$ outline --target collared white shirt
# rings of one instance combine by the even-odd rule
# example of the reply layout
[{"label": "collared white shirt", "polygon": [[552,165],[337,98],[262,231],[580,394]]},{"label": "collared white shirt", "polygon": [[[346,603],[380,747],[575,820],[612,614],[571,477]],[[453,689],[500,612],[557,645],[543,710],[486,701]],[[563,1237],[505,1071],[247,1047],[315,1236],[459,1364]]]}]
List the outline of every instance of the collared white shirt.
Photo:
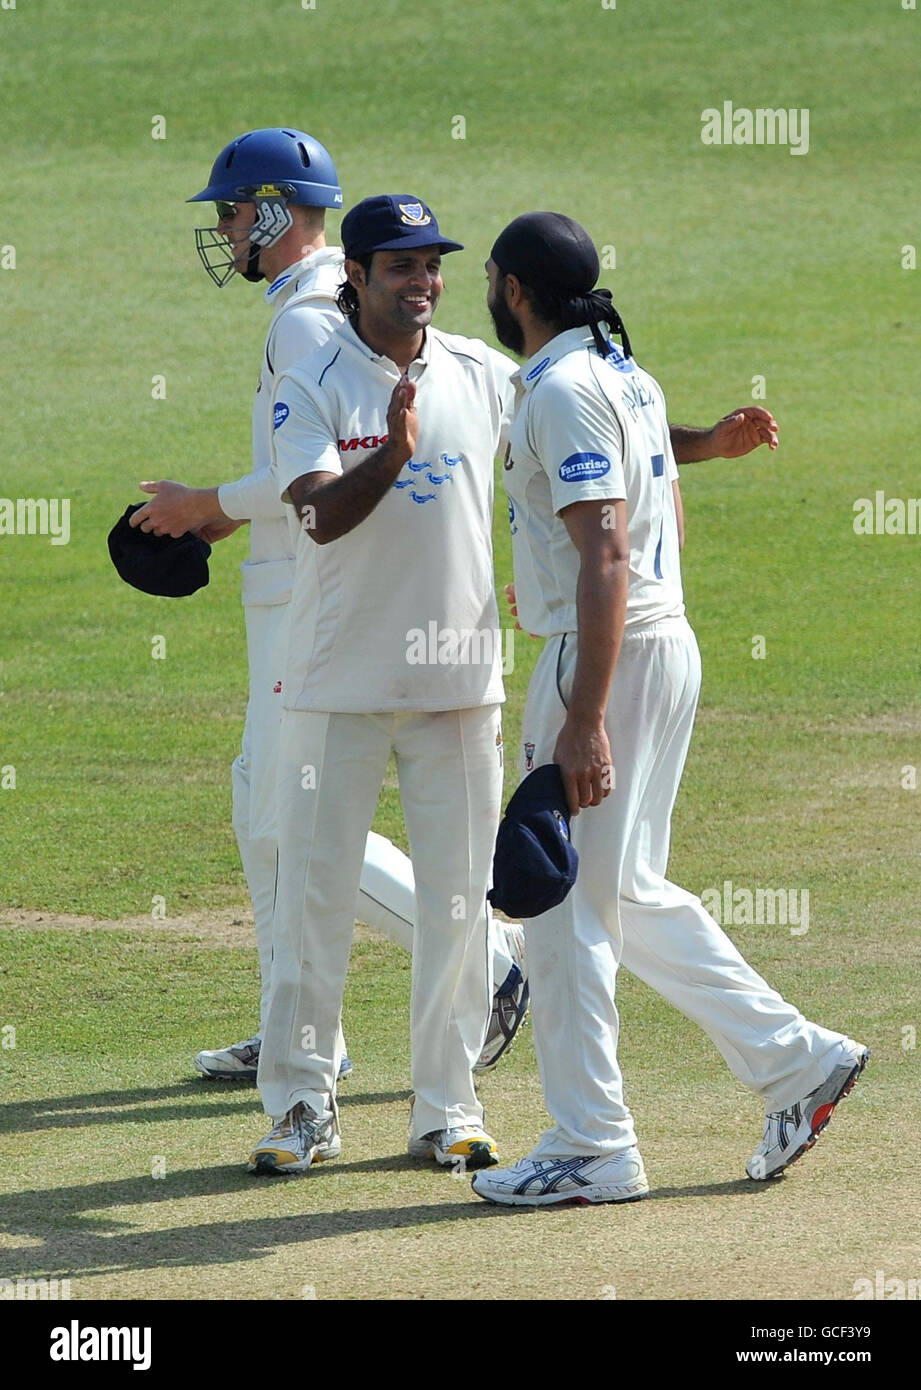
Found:
[{"label": "collared white shirt", "polygon": [[630,567],[626,622],[628,628],[684,613],[676,514],[672,484],[678,473],[671,446],[663,393],[654,379],[612,343],[607,358],[599,354],[590,328],[579,327],[558,334],[520,368],[514,379],[519,391],[519,409],[513,425],[503,478],[508,496],[519,621],[525,630],[544,637],[577,630],[576,592],[581,560],[559,513],[570,504],[587,500],[626,500],[630,543]]},{"label": "collared white shirt", "polygon": [[273,569],[244,568],[244,602],[286,601],[293,572],[295,538],[271,475],[271,403],[275,379],[278,374],[323,344],[343,319],[335,300],[343,278],[344,255],[339,247],[324,247],[288,267],[276,277],[264,294],[273,310],[252,411],[252,472],[238,480],[218,487],[218,498],[222,509],[231,519],[250,520],[250,567],[278,561]]},{"label": "collared white shirt", "polygon": [[[283,688],[288,708],[350,712],[451,710],[495,703],[503,699],[499,622],[494,593],[491,527],[494,461],[513,406],[510,379],[514,364],[483,342],[427,329],[421,355],[409,365],[408,377],[415,382],[419,432],[415,453],[373,512],[346,535],[321,547],[305,534],[299,537],[292,604],[289,661]],[[342,474],[368,457],[386,441],[388,404],[401,372],[389,358],[374,353],[346,321],[317,353],[277,378],[274,408],[274,444],[278,494],[286,497],[291,481],[314,470]]]}]

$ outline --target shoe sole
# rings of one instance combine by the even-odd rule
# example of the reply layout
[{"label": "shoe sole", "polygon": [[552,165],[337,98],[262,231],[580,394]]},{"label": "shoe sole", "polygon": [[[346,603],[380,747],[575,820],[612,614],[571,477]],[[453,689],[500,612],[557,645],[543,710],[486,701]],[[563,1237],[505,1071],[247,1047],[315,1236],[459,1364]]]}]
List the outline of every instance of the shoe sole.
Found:
[{"label": "shoe sole", "polygon": [[271,1153],[260,1154],[254,1161],[251,1157],[247,1170],[254,1176],[265,1176],[280,1177],[297,1175],[308,1171],[315,1164],[321,1163],[339,1157],[338,1153],[322,1153],[318,1151],[308,1160],[303,1160],[294,1164],[278,1165],[277,1154]]},{"label": "shoe sole", "polygon": [[445,1151],[435,1150],[433,1155],[440,1166],[455,1167],[460,1163],[463,1171],[479,1170],[498,1165],[499,1159],[498,1154],[495,1150],[491,1150],[488,1144],[474,1141],[470,1146],[469,1152],[465,1154],[455,1154]]},{"label": "shoe sole", "polygon": [[[236,1071],[230,1071],[208,1070],[196,1060],[193,1064],[199,1073],[204,1079],[236,1082],[241,1081],[255,1083],[257,1079],[257,1069],[253,1068]],[[351,1076],[354,1071],[354,1063],[339,1073],[336,1080],[341,1081]]]},{"label": "shoe sole", "polygon": [[[472,1190],[481,1199],[497,1204],[511,1206],[587,1206],[605,1204],[626,1204],[638,1202],[649,1196],[648,1184],[643,1191],[612,1195],[590,1195],[586,1192],[568,1195],[546,1194],[487,1194],[477,1190],[475,1179],[471,1183]],[[594,1189],[599,1194],[611,1193],[609,1189]]]},{"label": "shoe sole", "polygon": [[530,997],[529,984],[525,982],[523,997],[523,1006],[520,1012],[520,1016],[510,1036],[506,1038],[501,1048],[491,1060],[486,1063],[479,1059],[472,1069],[474,1075],[480,1075],[493,1069],[503,1057],[507,1055],[516,1039],[521,1029],[526,1026]]},{"label": "shoe sole", "polygon": [[469,1153],[464,1154],[438,1150],[432,1145],[425,1152],[408,1149],[409,1157],[423,1161],[434,1161],[440,1166],[454,1168],[463,1164],[463,1171],[474,1171],[498,1165],[499,1157],[497,1152],[481,1141],[476,1141],[471,1144]]},{"label": "shoe sole", "polygon": [[257,1076],[256,1068],[237,1071],[210,1071],[196,1061],[194,1064],[196,1069],[204,1079],[236,1082],[239,1081],[255,1083]]},{"label": "shoe sole", "polygon": [[815,1146],[819,1137],[829,1123],[838,1104],[850,1094],[870,1059],[870,1049],[866,1047],[835,1097],[818,1108],[812,1118],[810,1136],[796,1149],[794,1153],[779,1166],[773,1169],[762,1178],[754,1178],[749,1172],[747,1175],[751,1181],[769,1181],[779,1177],[794,1163]]},{"label": "shoe sole", "polygon": [[334,1158],[338,1158],[342,1148],[341,1144],[334,1152],[328,1149],[315,1151],[311,1158],[304,1158],[296,1163],[278,1163],[278,1155],[271,1152],[258,1154],[256,1160],[250,1157],[249,1170],[254,1177],[296,1177],[298,1173],[307,1173],[317,1163],[325,1163]]}]

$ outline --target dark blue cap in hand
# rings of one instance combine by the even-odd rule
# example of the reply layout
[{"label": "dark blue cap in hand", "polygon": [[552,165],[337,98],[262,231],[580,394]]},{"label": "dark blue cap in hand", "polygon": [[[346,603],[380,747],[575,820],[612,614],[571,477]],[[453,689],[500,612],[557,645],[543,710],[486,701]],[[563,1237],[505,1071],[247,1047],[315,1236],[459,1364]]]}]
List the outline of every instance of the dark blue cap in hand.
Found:
[{"label": "dark blue cap in hand", "polygon": [[211,545],[189,531],[179,538],[155,535],[130,526],[128,518],[145,503],[130,505],[109,533],[108,546],[112,561],[122,580],[141,591],[155,596],[178,597],[190,595],[209,583],[208,558],[211,552]]},{"label": "dark blue cap in hand", "polygon": [[523,780],[509,802],[498,832],[493,868],[493,886],[487,897],[492,905],[514,918],[534,918],[563,902],[575,882],[578,868],[578,855],[571,842],[568,804],[559,767],[555,764],[545,764],[532,772]]}]

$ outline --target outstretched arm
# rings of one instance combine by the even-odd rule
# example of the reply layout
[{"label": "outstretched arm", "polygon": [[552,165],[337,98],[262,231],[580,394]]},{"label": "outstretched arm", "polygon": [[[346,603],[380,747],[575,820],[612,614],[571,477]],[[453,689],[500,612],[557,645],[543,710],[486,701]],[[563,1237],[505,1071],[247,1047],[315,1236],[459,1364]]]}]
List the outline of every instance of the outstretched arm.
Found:
[{"label": "outstretched arm", "polygon": [[178,538],[190,531],[198,533],[204,528],[213,528],[213,534],[219,530],[226,534],[231,532],[223,530],[232,522],[221,507],[218,497],[218,488],[197,488],[169,480],[140,482],[142,492],[153,494],[150,500],[130,517],[129,524],[146,532]]},{"label": "outstretched arm", "polygon": [[755,406],[748,406],[729,413],[708,430],[680,425],[669,425],[673,453],[679,464],[716,458],[734,458],[744,456],[762,444],[767,444],[771,452],[777,448],[779,441],[777,422],[768,410]]}]

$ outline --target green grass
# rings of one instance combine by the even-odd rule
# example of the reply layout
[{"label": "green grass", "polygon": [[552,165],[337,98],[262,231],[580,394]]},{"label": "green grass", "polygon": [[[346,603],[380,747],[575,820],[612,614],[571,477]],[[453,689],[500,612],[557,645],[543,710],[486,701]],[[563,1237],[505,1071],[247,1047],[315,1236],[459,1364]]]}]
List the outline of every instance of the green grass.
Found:
[{"label": "green grass", "polygon": [[[421,194],[468,251],[450,259],[440,327],[487,335],[482,264],[504,222],[533,206],[570,211],[617,257],[607,276],[641,361],[662,381],[672,419],[704,424],[749,399],[757,375],[782,428],[779,453],[685,468],[685,591],[705,662],[702,710],[676,817],[671,874],[695,892],[723,883],[809,888],[812,925],[802,939],[766,925],[735,932],[755,964],[824,1022],[867,1037],[875,1066],[815,1156],[768,1194],[736,1181],[758,1117],[699,1034],[625,977],[623,1061],[651,1175],[663,1199],[615,1216],[630,1238],[611,1242],[611,1212],[514,1216],[518,1274],[507,1295],[596,1297],[610,1283],[625,1297],[840,1297],[875,1268],[913,1278],[917,1198],[908,1186],[917,1129],[917,1052],[902,1050],[903,1030],[918,1023],[916,912],[920,791],[902,789],[901,768],[921,765],[921,539],[853,535],[856,497],[917,495],[919,276],[900,267],[901,248],[921,236],[915,193],[919,17],[893,3],[651,4],[383,0],[303,11],[295,4],[202,6],[40,2],[0,12],[6,190],[0,246],[16,246],[16,270],[0,270],[2,496],[70,497],[72,541],[0,536],[0,768],[16,767],[16,789],[0,790],[0,905],[42,914],[77,913],[117,923],[101,931],[4,928],[0,944],[0,1021],[16,1024],[18,1048],[0,1051],[9,1133],[2,1152],[11,1216],[2,1273],[59,1270],[77,1277],[80,1296],[225,1295],[243,1276],[253,1297],[296,1297],[305,1282],[327,1297],[492,1296],[508,1229],[444,1175],[413,1170],[404,1161],[407,960],[375,940],[356,947],[347,1011],[358,1072],[350,1087],[345,1162],[301,1184],[247,1183],[239,1165],[261,1122],[253,1092],[216,1092],[189,1081],[189,1054],[250,1029],[256,984],[253,952],[197,924],[246,902],[230,819],[229,769],[242,730],[246,668],[237,568],[247,549],[240,533],[214,549],[211,587],[180,603],[143,597],[119,582],[107,559],[105,533],[149,475],[210,484],[247,471],[250,403],[267,315],[258,290],[239,282],[218,293],[196,262],[191,231],[201,212],[185,205],[230,135],[261,124],[300,122],[333,149],[348,204],[387,187]],[[810,151],[701,145],[700,112],[722,104],[810,108]],[[524,1151],[541,1120],[540,1094],[528,1041],[483,1089],[504,1154]],[[524,696],[538,645],[519,633],[504,722],[511,790]],[[388,777],[376,826],[406,843],[393,777]],[[512,578],[501,483],[495,522],[497,582]],[[769,1273],[805,1222],[810,1236],[786,1285]],[[166,897],[168,923],[149,920],[153,895]],[[152,1155],[166,1155],[167,1178],[150,1178]],[[166,400],[151,399],[151,378],[166,375]],[[155,115],[166,117],[166,140],[149,138]],[[151,659],[153,636],[166,638],[166,660]]]}]

